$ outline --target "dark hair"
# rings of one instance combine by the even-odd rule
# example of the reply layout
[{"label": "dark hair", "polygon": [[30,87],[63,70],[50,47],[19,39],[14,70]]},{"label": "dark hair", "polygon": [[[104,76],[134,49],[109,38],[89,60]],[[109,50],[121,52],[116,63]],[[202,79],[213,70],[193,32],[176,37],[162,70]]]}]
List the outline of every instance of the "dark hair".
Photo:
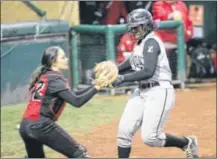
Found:
[{"label": "dark hair", "polygon": [[30,90],[34,87],[35,83],[39,80],[40,76],[48,71],[52,70],[51,69],[52,64],[56,61],[59,49],[61,48],[57,46],[50,46],[52,47],[48,47],[44,52],[41,58],[41,65],[34,70],[32,74],[30,79],[29,90]]}]

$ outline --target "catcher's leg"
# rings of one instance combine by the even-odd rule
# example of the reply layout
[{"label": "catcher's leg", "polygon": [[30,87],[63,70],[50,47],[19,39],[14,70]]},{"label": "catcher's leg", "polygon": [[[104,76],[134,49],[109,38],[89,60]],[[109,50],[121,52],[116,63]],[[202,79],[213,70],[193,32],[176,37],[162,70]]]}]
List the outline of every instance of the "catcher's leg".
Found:
[{"label": "catcher's leg", "polygon": [[87,153],[87,149],[83,146],[76,142],[68,133],[55,123],[52,121],[46,121],[45,125],[43,122],[41,125],[40,125],[34,128],[33,126],[32,128],[33,130],[32,133],[36,134],[34,135],[37,141],[51,148],[56,151],[61,153],[66,156],[70,158],[86,158],[88,157]]},{"label": "catcher's leg", "polygon": [[132,139],[137,130],[140,128],[143,114],[144,108],[140,96],[135,96],[131,98],[126,105],[123,113],[119,124],[117,137],[118,151],[118,157],[121,158],[128,158],[130,154],[131,149]]},{"label": "catcher's leg", "polygon": [[61,128],[57,125],[56,124],[53,134],[54,135],[50,137],[50,140],[54,140],[51,142],[47,142],[47,144],[46,145],[59,152],[70,158],[88,158],[87,149],[83,146],[75,141],[72,137]]},{"label": "catcher's leg", "polygon": [[25,121],[22,121],[19,131],[20,134],[22,139],[23,139],[23,141],[25,145],[25,147],[27,154],[24,158],[46,158],[43,147],[43,144],[34,139],[34,137],[32,137],[31,133],[28,132],[29,127],[29,123],[24,120]]},{"label": "catcher's leg", "polygon": [[28,155],[25,156],[25,158],[46,158],[45,155],[43,148],[43,145],[32,139],[27,138],[23,138],[24,144],[25,142],[25,147]]}]

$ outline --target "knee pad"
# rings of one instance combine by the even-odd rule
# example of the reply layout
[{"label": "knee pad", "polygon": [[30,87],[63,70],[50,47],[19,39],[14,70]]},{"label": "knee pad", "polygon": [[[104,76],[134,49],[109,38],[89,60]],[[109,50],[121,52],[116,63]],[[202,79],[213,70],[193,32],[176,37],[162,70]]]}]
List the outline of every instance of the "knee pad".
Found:
[{"label": "knee pad", "polygon": [[88,158],[88,154],[87,150],[84,146],[80,145],[76,148],[78,149],[73,153],[73,158]]}]

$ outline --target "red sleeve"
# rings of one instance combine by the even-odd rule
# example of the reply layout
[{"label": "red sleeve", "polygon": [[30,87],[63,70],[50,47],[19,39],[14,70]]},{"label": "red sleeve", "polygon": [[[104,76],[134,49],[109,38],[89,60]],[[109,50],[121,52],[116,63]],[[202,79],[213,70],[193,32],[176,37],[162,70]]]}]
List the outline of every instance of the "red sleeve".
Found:
[{"label": "red sleeve", "polygon": [[119,64],[120,62],[124,61],[125,57],[124,59],[123,53],[125,50],[125,46],[123,44],[119,44],[117,47],[117,59],[116,59]]},{"label": "red sleeve", "polygon": [[126,8],[123,1],[122,3],[121,1],[120,6],[120,10],[121,8],[120,12],[121,16],[125,18],[126,21],[127,16],[127,12]]},{"label": "red sleeve", "polygon": [[117,59],[118,62],[123,62],[121,61],[125,60],[125,58],[123,54],[125,52],[132,52],[134,47],[134,45],[136,42],[136,40],[131,38],[129,34],[127,33],[125,34],[121,37],[121,38],[119,43],[117,47],[118,54]]},{"label": "red sleeve", "polygon": [[121,38],[119,45],[119,47],[121,50],[122,52],[123,50],[129,52],[133,51],[134,45],[136,42],[136,40],[131,37],[130,36],[127,32],[126,34],[124,34]]},{"label": "red sleeve", "polygon": [[180,4],[181,5],[183,13],[182,13],[184,17],[185,24],[184,28],[185,26],[185,40],[188,41],[193,35],[193,25],[189,17],[189,12],[187,7],[185,3],[180,1],[179,5]]},{"label": "red sleeve", "polygon": [[154,3],[152,9],[153,18],[154,20],[159,19],[162,21],[169,19],[168,18],[167,12],[166,12],[164,7],[164,3],[160,1],[158,1]]},{"label": "red sleeve", "polygon": [[188,18],[190,17],[187,17],[186,21],[185,24],[186,22],[185,27],[186,25],[185,32],[185,38],[187,42],[191,37],[192,39],[193,33],[193,25],[190,19]]},{"label": "red sleeve", "polygon": [[180,6],[181,4],[182,10],[186,13],[184,14],[188,14],[188,8],[186,4],[184,2],[180,1],[179,2]]},{"label": "red sleeve", "polygon": [[121,38],[119,43],[117,47],[117,52],[118,50],[117,55],[117,62],[119,62],[119,63],[123,61],[124,59],[123,52],[126,51],[126,48],[124,44],[125,34],[121,37]]}]

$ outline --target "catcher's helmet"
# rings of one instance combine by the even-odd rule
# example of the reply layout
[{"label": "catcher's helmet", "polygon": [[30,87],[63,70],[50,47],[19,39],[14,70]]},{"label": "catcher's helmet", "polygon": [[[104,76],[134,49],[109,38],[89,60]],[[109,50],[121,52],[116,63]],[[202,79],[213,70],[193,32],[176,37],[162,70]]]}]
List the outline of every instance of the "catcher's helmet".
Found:
[{"label": "catcher's helmet", "polygon": [[[128,21],[127,25],[129,32],[133,34],[135,37],[140,31],[140,38],[142,37],[153,30],[154,30],[155,26],[155,24],[152,17],[151,13],[148,10],[144,9],[136,9],[129,13],[128,17]],[[141,26],[141,29],[139,29],[137,28]]]}]

